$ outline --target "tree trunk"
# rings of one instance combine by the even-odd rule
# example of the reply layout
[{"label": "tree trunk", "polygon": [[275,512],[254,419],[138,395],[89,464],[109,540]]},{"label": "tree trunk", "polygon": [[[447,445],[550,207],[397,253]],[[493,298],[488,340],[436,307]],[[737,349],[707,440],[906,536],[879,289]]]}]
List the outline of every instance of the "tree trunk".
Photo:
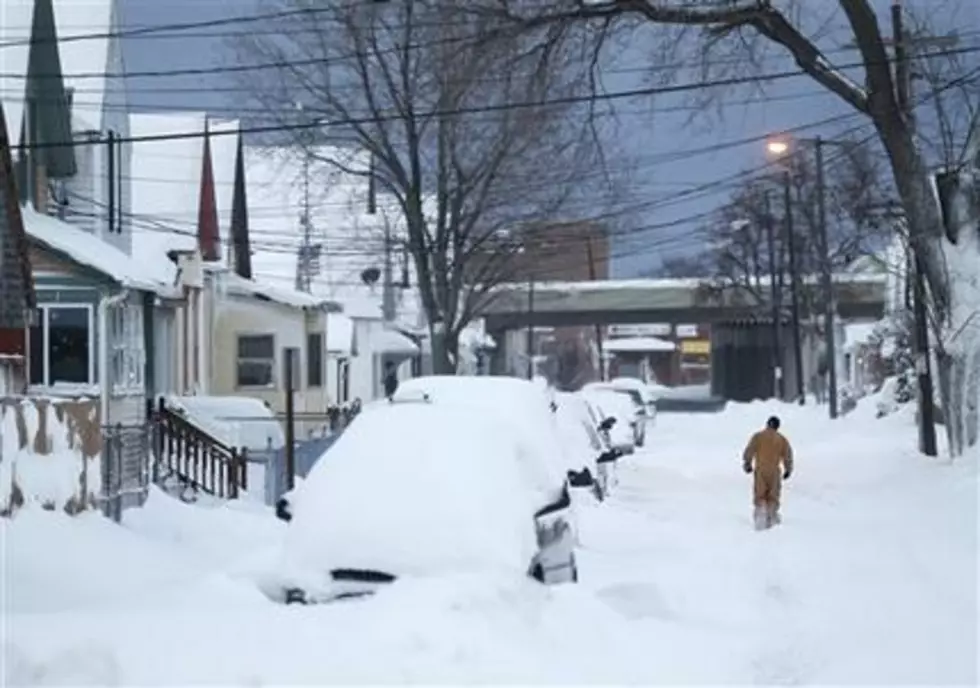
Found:
[{"label": "tree trunk", "polygon": [[457,371],[456,364],[458,357],[458,337],[450,333],[443,323],[438,321],[430,325],[432,371],[434,375],[455,375]]}]

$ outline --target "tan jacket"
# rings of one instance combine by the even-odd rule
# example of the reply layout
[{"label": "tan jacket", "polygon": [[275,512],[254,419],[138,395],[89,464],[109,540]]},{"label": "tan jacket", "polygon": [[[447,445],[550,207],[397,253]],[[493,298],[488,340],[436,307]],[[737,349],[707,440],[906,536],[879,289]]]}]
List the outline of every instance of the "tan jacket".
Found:
[{"label": "tan jacket", "polygon": [[793,454],[791,446],[787,439],[777,431],[766,427],[751,437],[743,453],[743,463],[749,465],[755,460],[755,467],[758,472],[779,472],[781,462],[786,472],[793,472]]}]

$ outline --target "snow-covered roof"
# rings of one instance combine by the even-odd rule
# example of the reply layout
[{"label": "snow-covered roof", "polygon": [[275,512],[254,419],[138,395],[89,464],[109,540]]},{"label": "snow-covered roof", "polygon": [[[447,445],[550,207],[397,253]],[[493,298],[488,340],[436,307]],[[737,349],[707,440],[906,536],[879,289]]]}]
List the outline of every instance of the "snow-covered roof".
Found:
[{"label": "snow-covered roof", "polygon": [[405,335],[395,329],[386,327],[381,329],[377,335],[372,334],[371,341],[371,347],[376,353],[387,354],[402,354],[413,355],[419,353],[419,346]]},{"label": "snow-covered roof", "polygon": [[859,323],[848,323],[844,325],[844,346],[846,350],[852,350],[868,343],[874,333],[877,326],[877,322],[863,322]]},{"label": "snow-covered roof", "polygon": [[624,353],[633,352],[637,353],[648,352],[668,352],[676,350],[676,344],[672,341],[650,336],[644,337],[632,337],[612,339],[606,341],[603,348],[607,351],[617,353]]},{"label": "snow-covered roof", "polygon": [[160,271],[159,267],[136,259],[115,247],[100,240],[82,229],[53,217],[41,214],[29,207],[22,207],[25,230],[29,239],[66,256],[77,264],[99,272],[125,287],[154,292],[167,297],[176,295],[174,288],[156,278]]},{"label": "snow-covered roof", "polygon": [[281,288],[264,281],[255,279],[246,279],[236,274],[228,272],[225,276],[227,293],[238,296],[257,298],[287,306],[305,309],[338,310],[339,306],[326,299],[291,289]]},{"label": "snow-covered roof", "polygon": [[[133,255],[140,259],[156,259],[170,251],[193,251],[197,249],[197,221],[204,141],[201,136],[179,139],[134,141],[132,145],[132,211],[135,217]],[[237,135],[215,135],[210,138],[219,226],[224,248],[230,226]],[[161,114],[130,114],[131,135],[135,138],[205,131],[205,112],[182,112]],[[238,130],[238,121],[210,121],[207,125],[215,133]]]},{"label": "snow-covered roof", "polygon": [[21,142],[21,125],[24,107],[30,36],[33,16],[34,0],[1,0],[0,5],[0,99],[11,142],[16,145]]}]

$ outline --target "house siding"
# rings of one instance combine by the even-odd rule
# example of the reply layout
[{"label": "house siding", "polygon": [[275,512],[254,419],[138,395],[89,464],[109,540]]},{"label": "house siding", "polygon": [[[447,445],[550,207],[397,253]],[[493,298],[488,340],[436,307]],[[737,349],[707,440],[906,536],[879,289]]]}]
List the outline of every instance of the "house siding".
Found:
[{"label": "house siding", "polygon": [[[299,348],[300,362],[300,384],[294,394],[296,412],[323,413],[327,405],[328,389],[326,385],[319,388],[308,388],[306,384],[307,334],[314,331],[323,332],[323,319],[317,318],[308,320],[305,312],[278,304],[228,295],[217,311],[211,360],[211,393],[215,395],[237,395],[259,399],[267,403],[278,412],[285,412],[284,377],[284,349],[290,347]],[[274,386],[269,388],[240,388],[236,385],[238,335],[250,335],[273,334],[275,339]]]}]

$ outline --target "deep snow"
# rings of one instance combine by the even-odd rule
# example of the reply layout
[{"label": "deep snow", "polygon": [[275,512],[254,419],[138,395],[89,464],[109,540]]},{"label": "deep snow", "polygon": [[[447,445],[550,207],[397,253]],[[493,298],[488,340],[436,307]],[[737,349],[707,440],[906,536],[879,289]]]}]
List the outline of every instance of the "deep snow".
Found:
[{"label": "deep snow", "polygon": [[[238,685],[390,682],[821,684],[976,684],[977,678],[977,457],[950,464],[913,455],[914,430],[908,410],[874,421],[874,401],[866,400],[852,415],[832,423],[821,410],[783,405],[733,405],[720,415],[662,415],[646,449],[623,461],[617,493],[581,514],[580,585],[546,589],[519,578],[477,575],[403,580],[370,601],[305,608],[276,606],[257,593],[255,581],[275,559],[284,528],[256,504],[187,506],[154,492],[143,511],[128,512],[121,528],[93,515],[74,519],[27,509],[3,524],[4,679],[8,685]],[[750,478],[739,471],[742,444],[776,407],[798,456],[796,473],[785,488],[784,525],[760,534],[750,528]]]}]

